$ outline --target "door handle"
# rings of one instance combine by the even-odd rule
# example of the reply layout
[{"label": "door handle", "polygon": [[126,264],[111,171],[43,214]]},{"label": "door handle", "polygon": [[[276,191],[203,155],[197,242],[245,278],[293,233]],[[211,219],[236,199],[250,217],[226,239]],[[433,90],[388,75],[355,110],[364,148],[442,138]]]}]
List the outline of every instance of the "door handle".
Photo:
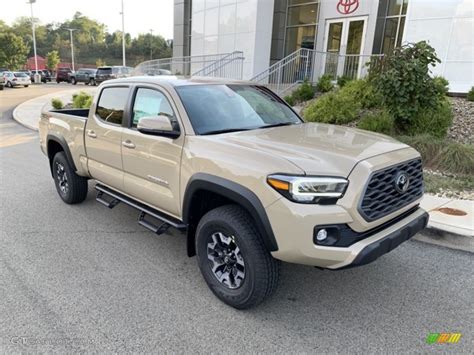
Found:
[{"label": "door handle", "polygon": [[130,149],[134,149],[135,148],[135,144],[130,141],[131,140],[125,140],[127,141],[123,141],[122,144],[125,147]]},{"label": "door handle", "polygon": [[88,130],[87,133],[87,135],[91,138],[97,138],[97,137],[96,133],[92,130]]}]

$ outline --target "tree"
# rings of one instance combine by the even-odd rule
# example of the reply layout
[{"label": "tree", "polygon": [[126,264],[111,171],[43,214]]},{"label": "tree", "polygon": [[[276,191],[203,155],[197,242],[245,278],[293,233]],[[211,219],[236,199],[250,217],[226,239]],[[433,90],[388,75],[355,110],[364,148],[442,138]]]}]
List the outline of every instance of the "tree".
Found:
[{"label": "tree", "polygon": [[57,65],[60,63],[60,59],[58,51],[54,50],[53,50],[47,53],[47,65],[50,70],[56,70]]},{"label": "tree", "polygon": [[97,62],[95,63],[97,67],[101,67],[106,65],[106,63],[103,59],[99,58],[95,61]]},{"label": "tree", "polygon": [[24,42],[22,38],[10,32],[6,32],[4,33],[0,33],[0,67],[7,67],[11,70],[16,70],[21,68],[26,62],[28,51],[28,49]]}]

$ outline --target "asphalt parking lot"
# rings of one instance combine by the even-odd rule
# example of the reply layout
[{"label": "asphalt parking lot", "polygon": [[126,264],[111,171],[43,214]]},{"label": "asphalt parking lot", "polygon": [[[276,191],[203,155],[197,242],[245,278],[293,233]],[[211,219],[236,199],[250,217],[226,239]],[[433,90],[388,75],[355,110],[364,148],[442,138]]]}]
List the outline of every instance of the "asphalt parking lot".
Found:
[{"label": "asphalt parking lot", "polygon": [[[60,89],[63,84],[0,90],[0,352],[116,352],[311,353],[373,353],[440,352],[469,353],[473,348],[473,256],[468,253],[410,241],[370,265],[342,271],[324,271],[300,265],[283,264],[281,284],[274,296],[259,307],[248,311],[237,311],[219,302],[208,289],[201,276],[194,258],[187,258],[185,238],[176,232],[157,236],[136,224],[137,212],[123,205],[110,210],[95,202],[92,181],[88,198],[83,204],[72,206],[64,204],[57,195],[47,163],[39,148],[37,133],[18,125],[11,117],[12,108],[28,98]],[[428,333],[462,332],[459,344],[425,344]]]}]

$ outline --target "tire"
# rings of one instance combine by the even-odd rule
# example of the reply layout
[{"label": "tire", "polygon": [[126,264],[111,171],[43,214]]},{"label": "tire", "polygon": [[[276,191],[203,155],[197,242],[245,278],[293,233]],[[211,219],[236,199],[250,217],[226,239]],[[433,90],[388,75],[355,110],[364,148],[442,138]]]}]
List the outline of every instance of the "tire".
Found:
[{"label": "tire", "polygon": [[[210,211],[203,216],[198,225],[196,232],[196,246],[198,265],[205,280],[212,292],[223,302],[237,309],[248,309],[261,303],[273,293],[278,284],[280,273],[280,262],[272,257],[265,247],[252,219],[245,210],[236,205],[226,205]],[[230,252],[224,257],[219,254],[223,247],[228,250],[223,253]],[[233,268],[233,272],[225,274],[226,268]],[[216,272],[212,269],[217,265]]]},{"label": "tire", "polygon": [[13,88],[13,86],[9,80],[6,85],[8,88]]},{"label": "tire", "polygon": [[90,79],[89,84],[92,86],[96,86],[96,84],[95,79]]},{"label": "tire", "polygon": [[76,79],[74,77],[70,79],[71,84],[76,85],[77,83]]},{"label": "tire", "polygon": [[24,85],[25,89],[26,88],[30,85]]},{"label": "tire", "polygon": [[69,163],[65,153],[63,152],[58,152],[53,159],[52,166],[54,182],[59,195],[64,202],[68,204],[75,204],[83,202],[87,196],[88,188],[88,182],[86,178],[77,175]]}]

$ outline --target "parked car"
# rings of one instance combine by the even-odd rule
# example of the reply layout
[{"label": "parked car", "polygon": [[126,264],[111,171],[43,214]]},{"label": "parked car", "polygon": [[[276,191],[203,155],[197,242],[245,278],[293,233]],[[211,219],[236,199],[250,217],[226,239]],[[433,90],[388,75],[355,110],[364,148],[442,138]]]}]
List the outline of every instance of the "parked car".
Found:
[{"label": "parked car", "polygon": [[101,67],[97,68],[96,78],[96,82],[99,84],[103,82],[104,81],[111,79],[122,78],[130,76],[131,71],[131,67],[121,66],[105,66]]},{"label": "parked car", "polygon": [[80,83],[84,83],[87,85],[91,84],[89,85],[95,86],[96,84],[96,75],[97,69],[82,68],[77,71],[69,75],[70,81],[71,84],[75,85],[79,82]]},{"label": "parked car", "polygon": [[[214,294],[225,303],[240,309],[252,307],[265,299],[275,290],[279,277],[279,260],[334,270],[343,269],[370,263],[412,237],[427,225],[428,215],[419,205],[423,195],[423,175],[420,154],[412,148],[389,137],[352,128],[305,122],[278,96],[265,87],[238,81],[225,81],[221,79],[174,79],[162,76],[119,79],[104,83],[96,94],[90,110],[43,110],[39,124],[41,150],[47,155],[58,194],[65,203],[74,204],[84,201],[88,192],[88,179],[96,180],[97,201],[111,209],[121,202],[139,210],[139,224],[160,235],[171,226],[186,232],[188,256],[197,255],[197,263],[206,282]],[[353,292],[341,286],[341,292]]]},{"label": "parked car", "polygon": [[[30,78],[33,83],[34,81],[34,75],[36,74],[40,75],[40,81],[43,83],[47,83],[45,82],[51,81],[51,76],[49,75],[49,80],[45,73],[45,71],[46,70],[33,70],[31,71],[30,72]],[[50,74],[49,73],[47,70],[46,73]]]},{"label": "parked car", "polygon": [[50,71],[45,69],[46,70],[42,70],[42,78],[46,84],[46,82],[51,82],[52,80],[51,72]]},{"label": "parked car", "polygon": [[162,69],[150,69],[146,71],[146,75],[152,76],[161,75],[173,75],[171,71],[170,70]]},{"label": "parked car", "polygon": [[69,82],[69,76],[72,72],[73,71],[69,68],[61,67],[63,68],[58,68],[56,74],[56,81],[57,83],[64,82]]},{"label": "parked car", "polygon": [[5,80],[5,86],[6,86],[10,88],[17,86],[21,86],[27,87],[32,84],[31,83],[31,79],[26,73],[22,72],[5,72],[4,71],[3,76]]},{"label": "parked car", "polygon": [[3,90],[5,85],[5,79],[2,72],[0,72],[0,90]]}]

